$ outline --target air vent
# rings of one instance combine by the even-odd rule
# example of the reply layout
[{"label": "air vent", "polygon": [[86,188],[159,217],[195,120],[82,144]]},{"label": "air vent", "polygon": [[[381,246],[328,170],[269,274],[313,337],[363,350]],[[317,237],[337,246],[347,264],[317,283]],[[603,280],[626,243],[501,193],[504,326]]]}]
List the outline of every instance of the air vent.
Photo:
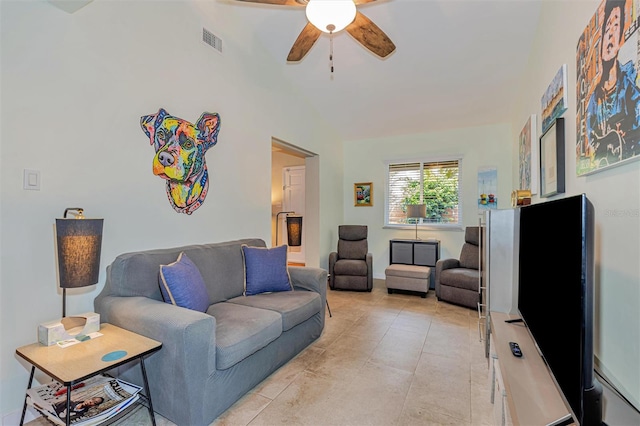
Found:
[{"label": "air vent", "polygon": [[214,48],[216,50],[221,53],[222,53],[222,39],[218,37],[214,34],[209,31],[205,28],[203,28],[203,41]]}]

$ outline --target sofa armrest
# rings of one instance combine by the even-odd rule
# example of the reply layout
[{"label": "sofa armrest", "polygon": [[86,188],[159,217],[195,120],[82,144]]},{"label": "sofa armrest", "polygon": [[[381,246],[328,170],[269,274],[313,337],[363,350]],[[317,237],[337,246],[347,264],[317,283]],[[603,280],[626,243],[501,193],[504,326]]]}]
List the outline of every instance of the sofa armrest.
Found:
[{"label": "sofa armrest", "polygon": [[373,257],[372,253],[367,253],[366,257],[367,271],[367,291],[371,291],[373,287]]},{"label": "sofa armrest", "polygon": [[[162,370],[169,372],[173,370],[182,371],[189,366],[199,366],[193,369],[196,375],[187,374],[186,380],[193,380],[197,381],[215,372],[216,366],[215,333],[216,321],[213,316],[193,310],[183,308],[145,297],[130,297],[106,296],[96,303],[95,309],[101,316],[101,320],[162,342],[164,347],[158,353]],[[206,375],[202,370],[203,365],[207,367]],[[162,358],[166,359],[167,365]]]},{"label": "sofa armrest", "polygon": [[460,261],[457,259],[449,258],[451,259],[441,259],[437,261],[436,266],[437,270],[439,267],[440,271],[447,269],[459,268],[460,266]]},{"label": "sofa armrest", "polygon": [[288,268],[292,283],[295,290],[300,290],[313,291],[320,294],[323,308],[322,311],[322,319],[324,323],[325,312],[324,307],[326,303],[327,277],[327,271],[321,268],[307,267],[300,267],[292,266]]},{"label": "sofa armrest", "polygon": [[296,266],[290,266],[288,269],[294,288],[299,289],[318,292],[322,294],[326,294],[327,272],[326,270],[319,268]]},{"label": "sofa armrest", "polygon": [[335,277],[334,268],[336,263],[338,259],[338,253],[336,252],[331,252],[329,255],[328,261],[329,271],[328,269],[329,277],[329,285],[331,289],[335,289]]},{"label": "sofa armrest", "polygon": [[450,258],[448,259],[441,259],[436,262],[435,275],[435,285],[436,297],[440,299],[440,275],[443,270],[456,268],[460,267],[460,261],[457,259]]}]

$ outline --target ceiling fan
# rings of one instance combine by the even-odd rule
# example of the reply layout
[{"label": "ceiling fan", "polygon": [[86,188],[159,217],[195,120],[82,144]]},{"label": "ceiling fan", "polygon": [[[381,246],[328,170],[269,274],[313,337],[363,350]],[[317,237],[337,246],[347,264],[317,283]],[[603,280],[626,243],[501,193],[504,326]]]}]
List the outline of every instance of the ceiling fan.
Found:
[{"label": "ceiling fan", "polygon": [[288,62],[300,62],[313,46],[322,32],[333,34],[344,29],[357,41],[363,46],[381,58],[385,58],[395,50],[395,45],[381,29],[362,13],[356,10],[356,5],[370,3],[377,0],[236,0],[238,1],[285,6],[305,7],[308,21],[291,48],[287,58]]}]

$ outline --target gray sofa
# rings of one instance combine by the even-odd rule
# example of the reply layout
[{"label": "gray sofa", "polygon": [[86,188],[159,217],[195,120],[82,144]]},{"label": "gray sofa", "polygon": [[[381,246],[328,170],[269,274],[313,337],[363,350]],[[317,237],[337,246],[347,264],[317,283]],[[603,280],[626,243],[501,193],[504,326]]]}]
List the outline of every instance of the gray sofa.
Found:
[{"label": "gray sofa", "polygon": [[[243,395],[319,337],[324,327],[326,295],[327,270],[307,267],[289,267],[289,273],[295,290],[244,297],[244,268],[241,245],[264,247],[266,243],[258,238],[219,243],[135,252],[120,255],[108,266],[105,286],[94,302],[96,312],[100,313],[102,322],[110,323],[162,342],[163,348],[146,359],[145,364],[155,411],[179,425],[208,425]],[[159,265],[174,262],[182,251],[197,265],[205,281],[211,305],[205,314],[163,302],[158,282]],[[123,379],[142,385],[141,369],[136,366],[124,366],[115,373]]]}]

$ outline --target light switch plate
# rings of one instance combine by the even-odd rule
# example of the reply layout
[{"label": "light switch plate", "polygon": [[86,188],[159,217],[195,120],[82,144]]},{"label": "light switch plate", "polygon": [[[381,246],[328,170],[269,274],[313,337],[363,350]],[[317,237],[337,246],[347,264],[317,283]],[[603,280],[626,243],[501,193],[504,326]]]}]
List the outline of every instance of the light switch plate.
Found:
[{"label": "light switch plate", "polygon": [[26,190],[40,190],[40,173],[38,170],[34,170],[24,169],[23,178],[23,188]]}]

